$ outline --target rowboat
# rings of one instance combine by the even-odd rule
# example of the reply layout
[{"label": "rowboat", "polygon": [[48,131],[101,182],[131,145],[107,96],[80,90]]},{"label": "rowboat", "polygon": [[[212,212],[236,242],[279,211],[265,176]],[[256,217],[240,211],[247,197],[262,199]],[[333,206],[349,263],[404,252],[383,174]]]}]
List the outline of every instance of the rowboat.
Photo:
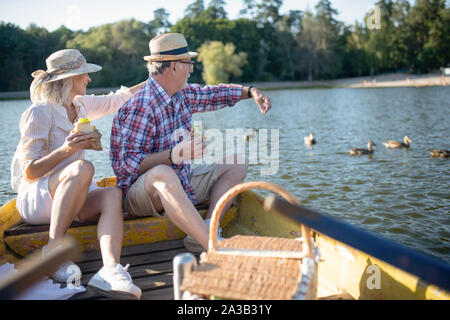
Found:
[{"label": "rowboat", "polygon": [[[301,223],[310,223],[314,243],[320,252],[320,261],[318,265],[318,276],[317,295],[318,299],[420,299],[450,299],[448,272],[450,268],[445,262],[383,240],[377,244],[376,236],[369,235],[368,239],[376,246],[391,246],[393,254],[401,250],[406,250],[399,263],[390,257],[371,250],[366,244],[359,245],[355,239],[366,235],[363,231],[344,224],[340,225],[340,231],[353,232],[355,236],[348,241],[338,233],[333,233],[337,222],[330,218],[307,209],[300,209],[293,206],[286,209],[282,200],[276,200],[272,209],[267,209],[267,200],[271,197],[265,197],[253,191],[249,190],[240,194],[221,220],[222,235],[226,238],[236,235],[248,235],[271,236],[286,238],[297,238],[301,236]],[[186,252],[181,240],[186,235],[166,218],[155,217],[137,218],[124,215],[124,234],[121,264],[131,264],[129,271],[134,281],[143,291],[142,299],[174,299],[172,261],[178,255]],[[48,237],[48,225],[31,226],[24,223],[15,207],[15,198],[0,208],[0,265],[6,262],[15,263],[27,256],[47,243]],[[82,249],[82,256],[77,262],[83,272],[82,285],[86,285],[89,280],[101,266],[101,259],[95,224],[74,222],[68,231],[78,242]],[[87,287],[85,292],[76,295],[71,299],[105,299]],[[101,187],[115,186],[116,180],[113,176],[96,182]],[[304,211],[304,219],[294,219],[282,211]],[[207,203],[196,206],[201,215],[205,215],[208,207]],[[416,267],[422,268],[424,272],[416,272]]]}]

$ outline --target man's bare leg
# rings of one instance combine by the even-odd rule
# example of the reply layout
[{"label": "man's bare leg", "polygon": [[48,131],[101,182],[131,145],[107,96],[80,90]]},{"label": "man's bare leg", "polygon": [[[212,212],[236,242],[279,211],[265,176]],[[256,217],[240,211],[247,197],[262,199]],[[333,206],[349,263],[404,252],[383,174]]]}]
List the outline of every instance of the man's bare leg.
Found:
[{"label": "man's bare leg", "polygon": [[145,173],[145,188],[151,199],[154,206],[157,211],[163,210],[170,220],[178,227],[197,241],[204,249],[208,249],[208,229],[202,218],[186,194],[177,175],[171,167],[164,165],[158,165]]}]

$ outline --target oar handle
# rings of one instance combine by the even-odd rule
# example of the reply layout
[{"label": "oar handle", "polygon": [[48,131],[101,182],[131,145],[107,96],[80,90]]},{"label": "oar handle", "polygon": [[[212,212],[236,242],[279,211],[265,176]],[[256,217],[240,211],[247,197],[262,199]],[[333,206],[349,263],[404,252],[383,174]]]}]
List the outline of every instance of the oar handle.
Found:
[{"label": "oar handle", "polygon": [[69,260],[75,260],[78,258],[80,251],[80,246],[75,238],[67,236],[57,242],[61,244],[55,249],[50,252],[47,256],[43,257],[40,249],[38,249],[25,259],[18,268],[18,272],[1,281],[0,282],[0,300],[12,299],[29,287],[44,277],[49,275],[56,271],[61,264]]},{"label": "oar handle", "polygon": [[[209,234],[209,250],[215,250],[217,246],[217,232],[221,215],[224,208],[231,199],[242,192],[252,189],[264,189],[279,194],[290,203],[300,206],[301,202],[297,197],[279,185],[273,183],[262,181],[252,181],[239,184],[228,190],[218,201],[212,215],[211,220]],[[303,240],[303,251],[306,256],[313,256],[312,249],[311,229],[302,223],[301,229]]]}]

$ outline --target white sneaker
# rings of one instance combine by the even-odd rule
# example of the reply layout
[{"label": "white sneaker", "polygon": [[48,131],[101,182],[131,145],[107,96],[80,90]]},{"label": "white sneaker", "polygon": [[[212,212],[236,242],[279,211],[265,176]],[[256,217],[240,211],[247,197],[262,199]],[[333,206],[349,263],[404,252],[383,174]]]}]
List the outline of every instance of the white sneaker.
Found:
[{"label": "white sneaker", "polygon": [[[58,270],[50,277],[59,282],[66,283],[70,282],[71,283],[75,281],[75,283],[79,283],[81,279],[82,275],[82,273],[79,267],[71,261],[68,261],[60,266]],[[47,251],[47,246],[43,246],[42,249],[42,256],[44,257],[48,255],[54,250],[56,250],[59,246],[48,252]]]},{"label": "white sneaker", "polygon": [[[183,239],[183,243],[185,247],[189,252],[196,253],[200,253],[206,250],[195,240],[190,236],[188,235]],[[222,228],[219,225],[217,233],[217,238],[219,242],[225,238],[221,237]],[[204,220],[209,230],[210,223],[210,219],[206,219]]]},{"label": "white sneaker", "polygon": [[119,299],[136,300],[141,299],[142,292],[140,288],[133,284],[132,279],[128,271],[129,263],[124,267],[120,264],[114,264],[112,265],[102,267],[91,279],[88,283],[88,286],[92,288],[96,291],[106,296]]}]

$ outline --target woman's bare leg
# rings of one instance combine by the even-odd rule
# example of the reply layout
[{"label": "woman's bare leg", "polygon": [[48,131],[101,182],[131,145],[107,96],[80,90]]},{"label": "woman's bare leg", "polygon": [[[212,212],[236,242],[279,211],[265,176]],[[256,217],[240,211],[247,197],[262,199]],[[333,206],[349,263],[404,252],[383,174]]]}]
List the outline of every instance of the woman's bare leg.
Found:
[{"label": "woman's bare leg", "polygon": [[97,229],[97,233],[101,251],[103,263],[106,266],[120,262],[120,258],[123,236],[122,194],[120,189],[116,187],[109,188],[103,188],[94,190],[89,193],[85,204],[77,217],[82,221],[98,221]]},{"label": "woman's bare leg", "polygon": [[73,220],[78,215],[86,200],[90,184],[94,173],[94,166],[88,161],[82,160],[78,160],[50,176],[49,181],[49,190],[53,199],[51,216],[49,234],[49,240],[48,245],[49,249],[53,248],[55,241],[63,237]]}]

